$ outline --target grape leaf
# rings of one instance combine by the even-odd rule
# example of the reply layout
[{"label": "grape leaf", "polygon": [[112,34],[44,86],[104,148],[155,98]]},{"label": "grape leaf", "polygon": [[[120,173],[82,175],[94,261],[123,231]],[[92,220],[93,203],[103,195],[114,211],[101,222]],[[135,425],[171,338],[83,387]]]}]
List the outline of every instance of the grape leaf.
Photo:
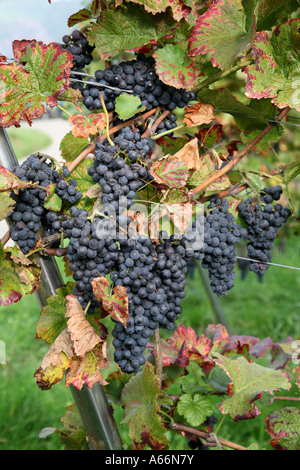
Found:
[{"label": "grape leaf", "polygon": [[266,432],[269,433],[272,438],[270,444],[277,450],[300,450],[300,409],[293,407],[286,407],[279,410],[273,411],[266,419]]},{"label": "grape leaf", "polygon": [[200,142],[200,145],[202,145],[208,148],[211,148],[215,146],[215,144],[222,140],[223,136],[223,126],[220,124],[213,124],[213,125],[206,128],[203,128],[198,131],[195,135]]},{"label": "grape leaf", "polygon": [[241,0],[214,0],[204,14],[199,16],[194,27],[189,40],[189,55],[194,56],[201,54],[211,53],[211,61],[214,66],[223,69],[228,69],[234,62],[237,59],[250,48],[255,32],[255,17],[253,13],[254,6],[246,11]]},{"label": "grape leaf", "polygon": [[118,115],[121,120],[126,120],[134,116],[139,112],[143,112],[146,108],[141,102],[140,98],[138,96],[134,96],[127,93],[123,93],[116,98],[115,111]]},{"label": "grape leaf", "polygon": [[67,23],[69,28],[77,24],[90,19],[92,18],[92,13],[87,8],[83,8],[69,17]]},{"label": "grape leaf", "polygon": [[174,45],[168,44],[165,46],[157,50],[152,56],[156,59],[155,69],[161,81],[170,86],[177,88],[183,88],[189,90],[193,88],[197,81],[200,73],[195,66],[192,60],[188,58],[186,51],[178,44]]},{"label": "grape leaf", "polygon": [[65,373],[69,366],[74,353],[73,345],[68,330],[64,329],[55,340],[45,355],[40,367],[35,371],[34,376],[36,379],[38,387],[44,390],[48,390],[52,388],[52,386],[60,382],[63,378]]},{"label": "grape leaf", "polygon": [[209,124],[210,122],[215,120],[214,109],[212,105],[205,103],[199,102],[191,106],[187,106],[185,109],[185,114],[183,120],[188,127],[200,126],[203,124]]},{"label": "grape leaf", "polygon": [[69,332],[74,345],[74,350],[77,356],[83,357],[97,345],[103,340],[97,333],[90,323],[86,318],[83,310],[80,304],[77,299],[75,295],[68,295],[66,298],[67,303],[66,306],[66,318],[68,318],[67,324],[67,328]]},{"label": "grape leaf", "polygon": [[130,438],[137,443],[147,443],[151,448],[156,450],[163,449],[168,443],[165,433],[166,432],[159,414],[159,401],[160,389],[158,383],[158,378],[154,373],[153,366],[147,362],[142,370],[135,375],[124,387],[121,397],[122,404],[124,408],[125,414],[123,422],[128,424]]},{"label": "grape leaf", "polygon": [[91,283],[95,297],[102,303],[103,307],[113,318],[121,323],[125,327],[126,327],[129,316],[128,298],[126,288],[122,286],[118,286],[114,287],[113,292],[110,291],[110,285],[109,280],[103,277],[99,277],[94,279]]},{"label": "grape leaf", "polygon": [[[180,21],[182,19],[188,19],[190,14],[192,10],[191,3],[188,1],[183,2],[182,0],[158,0],[160,1],[152,0],[129,0],[129,1],[143,5],[146,11],[153,14],[161,13],[166,11],[169,6],[172,10],[173,16],[176,21]],[[122,0],[117,0],[115,5],[120,5],[122,2]],[[193,5],[193,9],[196,10],[195,5]]]},{"label": "grape leaf", "polygon": [[165,185],[171,188],[179,188],[186,185],[185,184],[188,177],[188,171],[187,167],[183,162],[179,161],[173,161],[171,156],[167,156],[158,160],[151,165],[149,171],[157,183]]},{"label": "grape leaf", "polygon": [[16,202],[5,192],[0,192],[0,221],[5,219],[6,218],[11,214],[14,209]]},{"label": "grape leaf", "polygon": [[295,19],[277,26],[271,35],[266,31],[261,31],[256,34],[252,50],[255,63],[244,68],[247,77],[246,84],[245,93],[247,97],[256,99],[267,98],[271,98],[273,103],[280,108],[288,106],[300,110],[300,54],[299,50],[300,40],[299,27],[300,23],[300,19]]},{"label": "grape leaf", "polygon": [[67,162],[73,161],[89,144],[89,141],[83,138],[78,137],[74,137],[72,130],[65,135],[60,144],[60,149],[62,158]]},{"label": "grape leaf", "polygon": [[76,189],[82,193],[84,195],[94,183],[94,181],[92,177],[88,174],[88,169],[91,165],[91,160],[87,159],[84,159],[80,164],[76,166],[76,167],[72,172],[70,177],[66,179],[67,183],[70,179],[72,179],[76,180],[77,184]]},{"label": "grape leaf", "polygon": [[253,363],[249,363],[244,357],[240,357],[236,360],[232,360],[225,356],[222,356],[218,353],[214,353],[216,364],[223,369],[232,380],[229,386],[229,398],[224,400],[219,406],[220,411],[224,414],[229,414],[232,418],[236,422],[242,419],[250,419],[261,413],[254,401],[259,398],[263,392],[267,392],[271,393],[278,390],[283,389],[289,390],[291,386],[290,378],[285,371],[275,370]]},{"label": "grape leaf", "polygon": [[74,114],[69,118],[69,122],[74,126],[71,132],[72,132],[73,136],[79,138],[88,139],[90,135],[96,135],[100,131],[105,129],[106,125],[106,118],[104,113],[100,113],[98,114],[90,114],[89,116],[85,116],[82,114]]},{"label": "grape leaf", "polygon": [[26,62],[24,67],[21,63],[13,62],[9,65],[5,65],[0,64],[0,80],[2,85],[0,91],[0,102],[2,102],[0,113],[0,125],[8,127],[14,125],[18,127],[22,118],[31,124],[33,119],[39,117],[46,112],[43,102],[51,108],[57,105],[59,96],[63,94],[69,86],[69,77],[72,66],[72,54],[68,51],[64,50],[59,44],[54,43],[47,45],[35,42],[34,44],[30,43],[25,49],[21,60]]},{"label": "grape leaf", "polygon": [[66,388],[71,384],[78,389],[81,390],[84,385],[90,388],[97,384],[105,385],[109,384],[103,378],[101,372],[102,369],[108,366],[108,361],[106,355],[106,343],[97,344],[97,345],[83,357],[73,357],[70,363],[69,370],[66,377]]},{"label": "grape leaf", "polygon": [[51,297],[47,301],[47,305],[41,310],[39,318],[37,322],[37,330],[36,335],[38,339],[43,339],[45,342],[50,344],[53,343],[57,336],[66,328],[67,324],[66,317],[65,318],[66,310],[66,296],[71,294],[75,284],[76,283],[72,281],[67,283],[67,284],[56,290],[57,294]]},{"label": "grape leaf", "polygon": [[21,189],[33,186],[33,183],[20,180],[13,172],[4,167],[0,165],[0,192],[8,192],[15,191],[17,194],[19,189]]},{"label": "grape leaf", "polygon": [[35,291],[39,284],[41,271],[40,267],[26,258],[23,254],[19,253],[15,246],[13,250],[9,249],[5,250],[2,244],[0,244],[0,263],[1,267],[0,276],[0,305],[6,306],[19,301],[24,295],[31,294]]},{"label": "grape leaf", "polygon": [[50,211],[60,211],[62,206],[62,200],[55,192],[56,188],[56,184],[50,184],[46,189],[46,197],[44,203],[44,208]]},{"label": "grape leaf", "polygon": [[119,8],[102,12],[101,17],[101,22],[97,23],[91,23],[86,30],[87,37],[90,43],[95,44],[97,52],[102,60],[127,50],[137,50],[143,46],[151,42],[155,43],[161,38],[165,36],[170,28],[168,24],[162,28],[155,25],[154,19],[146,13],[142,6],[129,4],[126,8]]},{"label": "grape leaf", "polygon": [[191,426],[199,426],[204,423],[207,417],[213,415],[213,408],[209,400],[205,397],[201,395],[197,394],[193,396],[189,394],[183,394],[180,398],[177,405],[177,410],[180,415],[182,415]]}]

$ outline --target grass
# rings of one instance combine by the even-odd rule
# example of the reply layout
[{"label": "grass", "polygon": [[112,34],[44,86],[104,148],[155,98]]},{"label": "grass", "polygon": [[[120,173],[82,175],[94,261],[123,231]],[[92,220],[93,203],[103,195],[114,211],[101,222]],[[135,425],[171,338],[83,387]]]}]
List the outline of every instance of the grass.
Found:
[{"label": "grass", "polygon": [[[39,308],[34,296],[27,296],[18,303],[7,307],[0,307],[0,339],[6,343],[6,365],[0,365],[0,450],[62,450],[60,439],[57,434],[42,440],[37,436],[44,427],[61,427],[60,420],[67,406],[73,402],[71,393],[61,382],[48,391],[42,391],[37,387],[33,374],[39,366],[48,347],[41,341],[35,340],[36,322],[39,315]],[[260,283],[254,274],[249,272],[244,282],[238,270],[234,289],[225,297],[219,300],[224,312],[232,334],[257,336],[262,339],[269,335],[274,341],[282,341],[288,336],[299,338],[300,276],[298,271],[271,266],[265,274],[264,282]],[[198,275],[196,272],[194,279],[188,283],[187,295],[183,302],[184,310],[176,325],[183,323],[186,327],[191,326],[200,337],[209,323],[219,323]],[[268,448],[269,437],[264,430],[264,419],[272,409],[294,404],[287,402],[276,402],[271,406],[266,406],[256,419],[237,423],[226,417],[221,427],[219,436],[246,446],[258,441]],[[300,267],[297,236],[291,236],[287,241],[285,251],[280,251],[278,246],[274,249],[273,262]],[[174,437],[172,442],[181,450],[182,438]],[[217,417],[221,420],[221,414],[217,409],[217,399],[214,405]],[[168,337],[171,333],[162,331],[162,336]],[[284,395],[296,393],[292,391]]]},{"label": "grass", "polygon": [[17,129],[13,128],[8,128],[7,132],[10,139],[16,155],[17,159],[19,160],[31,154],[36,152],[41,151],[46,148],[51,144],[51,139],[48,135],[41,131],[36,129],[32,129],[20,128]]}]

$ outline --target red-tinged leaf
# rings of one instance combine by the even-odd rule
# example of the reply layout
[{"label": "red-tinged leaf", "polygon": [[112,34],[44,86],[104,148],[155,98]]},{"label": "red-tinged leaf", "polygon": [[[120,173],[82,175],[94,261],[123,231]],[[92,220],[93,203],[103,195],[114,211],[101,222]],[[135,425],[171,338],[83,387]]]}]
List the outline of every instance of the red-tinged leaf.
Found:
[{"label": "red-tinged leaf", "polygon": [[12,43],[13,55],[15,58],[20,60],[25,58],[26,52],[27,47],[33,47],[37,42],[39,45],[43,45],[43,42],[37,41],[34,39],[30,40],[14,40]]},{"label": "red-tinged leaf", "polygon": [[300,110],[300,93],[299,89],[300,57],[299,49],[300,37],[299,29],[300,23],[300,19],[295,19],[282,24],[276,27],[272,34],[265,31],[257,32],[251,52],[255,62],[254,65],[248,66],[243,69],[247,76],[246,83],[245,93],[247,97],[258,99],[265,98],[272,98],[272,102],[279,108],[283,108],[287,106]]},{"label": "red-tinged leaf", "polygon": [[93,1],[89,8],[93,16],[95,16],[100,12],[101,8],[101,1],[99,0],[93,0]]},{"label": "red-tinged leaf", "polygon": [[105,386],[109,383],[102,378],[101,370],[108,366],[108,361],[106,355],[106,343],[102,343],[97,345],[83,357],[73,357],[70,363],[68,372],[66,378],[66,387],[72,385],[80,391],[84,385],[90,388],[97,384]]},{"label": "red-tinged leaf", "polygon": [[0,243],[0,264],[1,268],[0,273],[0,306],[6,306],[18,302],[24,295],[31,294],[35,291],[39,284],[41,271],[40,267],[31,261],[26,262],[27,258],[23,254],[19,253],[16,247],[5,250]]},{"label": "red-tinged leaf", "polygon": [[285,407],[281,409],[273,411],[265,420],[266,426],[266,432],[270,435],[272,439],[269,443],[277,450],[300,450],[300,410],[295,407]]},{"label": "red-tinged leaf", "polygon": [[179,161],[173,161],[172,156],[167,156],[158,160],[152,164],[149,170],[154,179],[158,184],[162,184],[168,187],[173,188],[179,188],[185,186],[188,175],[188,171],[187,167],[183,162]]},{"label": "red-tinged leaf", "polygon": [[101,130],[105,129],[106,123],[105,113],[100,113],[98,114],[92,114],[87,117],[81,114],[77,114],[73,115],[69,118],[69,122],[74,126],[72,130],[73,136],[79,138],[88,139],[90,135],[95,135]]},{"label": "red-tinged leaf", "polygon": [[103,277],[97,277],[92,282],[92,286],[95,297],[102,303],[103,307],[115,320],[120,322],[124,327],[126,327],[129,316],[128,298],[126,289],[122,286],[115,286],[112,293],[111,290],[109,280]]},{"label": "red-tinged leaf", "polygon": [[26,182],[21,180],[11,171],[4,167],[0,165],[0,192],[9,192],[13,191],[17,193],[19,189],[22,189],[33,186],[32,182]]},{"label": "red-tinged leaf", "polygon": [[174,45],[169,44],[159,49],[152,55],[156,60],[155,68],[160,80],[166,84],[176,88],[192,89],[195,85],[198,79],[200,73],[195,66],[192,60],[188,58],[186,51],[185,52],[179,44]]},{"label": "red-tinged leaf", "polygon": [[219,324],[217,325],[208,325],[208,326],[205,331],[205,336],[206,336],[211,339],[213,346],[213,351],[218,351],[222,352],[224,348],[229,343],[230,339],[229,335],[226,329],[223,325]]},{"label": "red-tinged leaf", "polygon": [[259,338],[243,335],[238,335],[236,336],[231,336],[230,338],[230,342],[227,343],[223,351],[223,354],[233,353],[235,354],[239,354],[243,355],[247,357],[249,356],[249,352],[252,347],[258,343],[259,339]]},{"label": "red-tinged leaf", "polygon": [[0,54],[0,64],[2,64],[6,63],[7,59],[7,57],[3,55]]},{"label": "red-tinged leaf", "polygon": [[250,348],[250,354],[256,358],[263,357],[267,351],[268,350],[272,348],[272,343],[273,345],[272,339],[269,337],[257,342],[255,345]]},{"label": "red-tinged leaf", "polygon": [[0,65],[0,79],[4,85],[0,92],[0,100],[2,103],[0,111],[0,125],[8,127],[13,125],[20,126],[20,121],[24,119],[31,125],[33,119],[40,117],[45,111],[44,103],[51,108],[57,105],[59,96],[63,94],[69,87],[69,77],[72,66],[72,54],[68,51],[64,50],[60,45],[55,43],[47,45],[35,42],[20,47],[18,54],[22,54],[22,62],[18,63],[14,62],[8,65]]},{"label": "red-tinged leaf", "polygon": [[153,449],[157,450],[164,449],[168,442],[166,435],[166,431],[159,413],[159,402],[160,390],[157,377],[154,373],[153,366],[147,362],[142,370],[133,377],[130,380],[125,386],[122,393],[121,398],[124,409],[124,418],[123,423],[127,423],[129,428],[129,437],[135,442],[139,444],[147,444]]},{"label": "red-tinged leaf", "polygon": [[210,126],[209,127],[200,129],[195,135],[199,140],[200,142],[200,146],[203,146],[210,149],[210,148],[214,147],[217,143],[221,141],[223,137],[223,126],[220,124],[214,124]]},{"label": "red-tinged leaf", "polygon": [[[172,9],[172,13],[175,20],[179,22],[183,19],[188,20],[190,13],[197,11],[194,4],[192,9],[191,2],[180,0],[130,0],[133,3],[137,3],[143,5],[146,11],[155,15],[155,14],[159,13],[164,12],[170,7]],[[117,0],[115,5],[120,5],[122,2],[122,0]]]},{"label": "red-tinged leaf", "polygon": [[68,18],[68,23],[67,21],[68,27],[72,27],[77,24],[90,19],[92,18],[92,12],[85,8],[83,8],[76,13],[72,15]]},{"label": "red-tinged leaf", "polygon": [[260,398],[263,392],[267,392],[271,393],[282,389],[289,390],[291,387],[291,380],[288,374],[284,371],[279,371],[269,368],[261,366],[255,363],[250,363],[242,356],[235,360],[229,358],[218,353],[214,353],[216,364],[223,369],[232,381],[228,388],[229,394],[229,398],[224,400],[219,406],[220,411],[224,414],[229,414],[235,422],[244,419],[250,419],[256,417],[260,412],[259,407],[253,402]]},{"label": "red-tinged leaf", "polygon": [[196,23],[189,40],[189,51],[191,56],[195,56],[201,54],[211,53],[211,61],[213,65],[222,69],[227,69],[244,53],[250,48],[255,32],[255,17],[253,13],[254,6],[245,12],[242,0],[213,0],[210,4],[208,9],[204,14],[199,16]]}]

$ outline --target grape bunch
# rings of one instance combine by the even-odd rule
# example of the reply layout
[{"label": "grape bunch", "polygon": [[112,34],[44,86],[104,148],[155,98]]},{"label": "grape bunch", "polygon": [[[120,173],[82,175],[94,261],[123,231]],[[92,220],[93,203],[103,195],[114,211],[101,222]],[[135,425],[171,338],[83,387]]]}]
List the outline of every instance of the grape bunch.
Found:
[{"label": "grape bunch", "polygon": [[277,203],[273,206],[273,202],[279,200],[282,193],[282,187],[278,185],[271,188],[267,187],[263,189],[261,196],[261,204],[255,199],[247,199],[238,205],[239,214],[246,224],[248,232],[247,237],[247,243],[248,255],[251,260],[257,260],[257,262],[249,262],[249,269],[257,274],[261,278],[268,268],[268,263],[272,257],[272,249],[279,230],[282,225],[286,223],[288,218],[292,214],[288,208],[283,208],[281,204]]},{"label": "grape bunch", "polygon": [[158,317],[166,299],[163,291],[161,288],[161,279],[154,274],[155,259],[156,255],[154,246],[151,239],[145,236],[140,236],[136,238],[119,239],[120,249],[115,271],[111,275],[111,279],[115,286],[122,286],[126,288],[128,297],[129,315],[129,319],[125,328],[120,322],[115,322],[114,328],[112,334],[114,336],[113,345],[115,349],[114,358],[123,372],[130,373],[137,372],[144,363],[146,358],[143,355],[147,344],[155,329],[159,327]]},{"label": "grape bunch", "polygon": [[[62,39],[64,48],[72,53],[73,59],[73,65],[72,72],[84,72],[84,67],[90,64],[93,59],[92,53],[94,49],[94,46],[89,45],[87,38],[83,34],[80,30],[75,30],[69,35],[64,35]],[[71,88],[83,90],[84,84],[79,82],[71,82]],[[71,72],[70,78],[82,80],[82,76],[72,73]]]},{"label": "grape bunch", "polygon": [[73,292],[84,310],[89,304],[88,313],[93,313],[96,308],[101,308],[101,303],[94,296],[91,282],[97,277],[104,277],[112,270],[116,261],[118,254],[118,245],[111,236],[103,236],[102,226],[103,222],[100,218],[96,218],[92,221],[88,219],[88,212],[84,209],[78,209],[75,205],[70,209],[69,216],[60,222],[63,230],[69,239],[69,243],[66,257],[69,261],[69,267],[73,274],[73,278],[76,282]]},{"label": "grape bunch", "polygon": [[102,189],[102,202],[105,210],[113,211],[116,215],[120,216],[134,204],[134,199],[138,190],[144,185],[148,175],[148,170],[143,166],[136,163],[129,165],[125,162],[126,154],[115,145],[105,143],[96,145],[95,153],[95,159],[92,167],[89,168],[88,173],[96,183],[98,181]]},{"label": "grape bunch", "polygon": [[29,187],[20,190],[18,194],[12,193],[11,196],[16,202],[14,209],[9,218],[11,223],[11,237],[18,245],[24,254],[35,248],[40,238],[38,232],[42,224],[42,220],[46,213],[44,207],[44,203],[46,196],[46,187],[61,180],[61,175],[55,170],[53,170],[50,163],[42,162],[37,155],[30,155],[20,166],[16,166],[13,170],[14,174],[23,181],[37,183],[39,187]]},{"label": "grape bunch", "polygon": [[[129,91],[140,98],[142,105],[144,105],[148,111],[156,107],[160,107],[172,111],[177,107],[184,108],[191,100],[195,99],[195,93],[191,91],[180,90],[165,84],[159,78],[154,67],[155,61],[153,57],[147,57],[143,54],[138,54],[135,60],[125,61],[121,62],[117,65],[112,65],[104,70],[96,70],[95,77],[90,84],[88,79],[85,87],[82,92],[84,105],[90,110],[98,109],[102,108],[99,92],[101,92],[108,112],[115,110],[115,100],[121,93]],[[92,82],[97,82],[100,86],[95,86]]]},{"label": "grape bunch", "polygon": [[237,261],[236,244],[247,236],[247,231],[235,223],[235,218],[229,211],[229,204],[227,200],[218,199],[215,195],[211,200],[207,208],[209,212],[205,217],[204,232],[204,245],[202,249],[204,256],[202,260],[202,264],[203,268],[208,269],[211,287],[214,293],[218,296],[222,296],[227,295],[229,290],[234,286],[236,259]]}]

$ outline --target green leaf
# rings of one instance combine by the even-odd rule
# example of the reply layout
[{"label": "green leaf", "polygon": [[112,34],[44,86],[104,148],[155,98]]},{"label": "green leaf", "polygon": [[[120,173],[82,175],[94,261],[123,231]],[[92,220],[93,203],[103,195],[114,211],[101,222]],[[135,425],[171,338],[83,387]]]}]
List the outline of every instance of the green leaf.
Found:
[{"label": "green leaf", "polygon": [[83,138],[75,137],[74,136],[71,130],[69,133],[65,135],[60,144],[60,149],[62,158],[67,162],[71,162],[72,161],[86,148],[89,143],[89,141]]},{"label": "green leaf", "polygon": [[295,160],[297,161],[292,162],[284,171],[283,175],[285,184],[287,184],[295,178],[300,174],[300,160]]},{"label": "green leaf", "polygon": [[300,450],[300,409],[293,407],[286,407],[279,410],[273,411],[266,419],[266,432],[268,432],[272,438],[270,444],[277,450]]},{"label": "green leaf", "polygon": [[85,194],[92,185],[94,185],[94,181],[92,177],[88,174],[88,169],[91,165],[91,160],[87,159],[84,159],[72,172],[70,177],[65,180],[68,181],[72,179],[77,180],[77,184],[76,189],[82,193],[82,195],[86,195]]},{"label": "green leaf", "polygon": [[182,415],[191,426],[197,426],[201,425],[205,421],[207,417],[213,415],[213,409],[211,404],[207,398],[198,394],[196,394],[193,396],[189,394],[185,394],[180,397],[177,406],[177,410],[180,415]]},{"label": "green leaf", "polygon": [[72,293],[72,290],[75,284],[73,281],[67,283],[67,284],[56,290],[57,295],[51,297],[47,300],[47,304],[41,311],[40,316],[37,323],[37,339],[43,339],[47,343],[52,344],[58,336],[67,326],[67,321],[65,316],[66,312],[66,296]]},{"label": "green leaf", "polygon": [[[8,127],[12,125],[19,126],[22,119],[26,120],[30,124],[34,118],[40,117],[46,111],[44,104],[52,108],[58,104],[58,99],[68,88],[70,71],[72,67],[72,54],[68,51],[64,50],[60,45],[55,43],[47,45],[35,42],[26,45],[23,50],[22,61],[9,64],[0,64],[0,100],[1,104],[0,117],[0,125]],[[25,61],[25,67],[21,64]]]},{"label": "green leaf", "polygon": [[271,98],[273,103],[281,109],[287,106],[300,110],[300,82],[299,78],[300,74],[300,35],[299,31],[300,19],[296,19],[277,26],[271,34],[266,31],[262,31],[256,34],[252,51],[255,63],[253,65],[245,67],[244,71],[247,75],[245,93],[247,97],[256,99],[267,98]]},{"label": "green leaf", "polygon": [[254,5],[245,11],[242,0],[216,0],[210,4],[209,8],[204,14],[199,16],[196,23],[189,40],[189,52],[192,57],[201,54],[211,53],[211,61],[214,66],[223,69],[227,69],[243,54],[250,48],[255,32],[255,18],[253,9]]},{"label": "green leaf", "polygon": [[123,93],[116,98],[115,111],[119,116],[120,120],[126,120],[134,116],[138,113],[144,111],[146,108],[141,102],[140,98],[138,96],[134,96],[127,93]]},{"label": "green leaf", "polygon": [[125,413],[123,423],[127,423],[129,428],[129,436],[134,442],[141,443],[146,443],[153,449],[159,450],[165,447],[168,443],[165,433],[166,431],[159,414],[159,408],[158,399],[160,394],[160,390],[157,377],[154,373],[153,367],[150,363],[146,362],[145,366],[136,376],[132,377],[128,383],[124,387],[121,398]]},{"label": "green leaf", "polygon": [[0,192],[0,221],[3,220],[9,216],[12,212],[15,206],[16,202],[5,192]]},{"label": "green leaf", "polygon": [[160,80],[166,84],[176,88],[183,88],[188,90],[194,87],[198,79],[199,73],[193,62],[189,59],[185,50],[178,44],[175,45],[169,44],[164,47],[157,50],[153,55],[156,60],[155,68]]},{"label": "green leaf", "polygon": [[32,294],[38,286],[40,279],[40,274],[41,270],[39,266],[29,260],[21,253],[19,253],[17,247],[12,248],[5,250],[2,244],[0,244],[0,264],[1,268],[0,273],[0,306],[6,306],[18,302],[24,296],[28,294]]},{"label": "green leaf", "polygon": [[263,392],[273,392],[282,389],[290,390],[291,386],[290,377],[283,371],[264,367],[254,363],[249,363],[244,357],[240,357],[236,360],[232,360],[215,352],[216,364],[223,369],[232,380],[228,388],[230,397],[225,400],[218,406],[223,414],[228,414],[232,417],[234,421],[253,418],[261,412],[254,401],[258,399]]},{"label": "green leaf", "polygon": [[46,188],[46,192],[47,194],[44,203],[44,208],[51,211],[60,211],[62,206],[62,200],[55,192],[56,188],[56,184],[51,184]]},{"label": "green leaf", "polygon": [[136,50],[151,42],[156,43],[159,39],[167,34],[167,30],[163,29],[161,30],[155,26],[154,17],[146,13],[143,7],[130,4],[125,8],[119,8],[102,12],[101,17],[101,22],[97,23],[91,23],[86,30],[87,37],[90,43],[95,44],[97,52],[102,60],[128,50]]}]

